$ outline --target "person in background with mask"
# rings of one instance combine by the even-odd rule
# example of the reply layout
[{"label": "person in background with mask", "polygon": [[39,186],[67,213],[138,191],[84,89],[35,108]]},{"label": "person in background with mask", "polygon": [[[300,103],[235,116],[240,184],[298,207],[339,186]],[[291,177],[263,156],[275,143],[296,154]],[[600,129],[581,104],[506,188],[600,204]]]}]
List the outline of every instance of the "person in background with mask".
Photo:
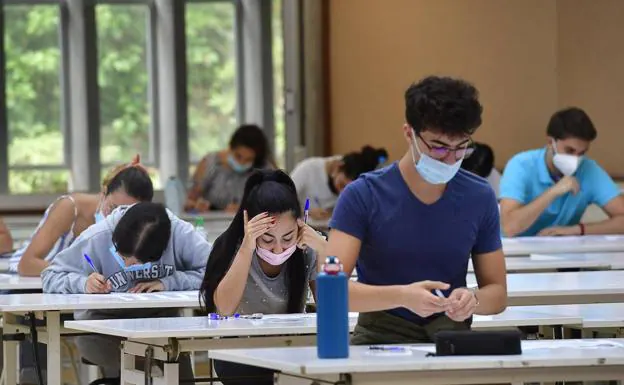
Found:
[{"label": "person in background with mask", "polygon": [[10,232],[8,228],[0,217],[0,254],[10,253],[13,249],[13,240]]},{"label": "person in background with mask", "polygon": [[[272,314],[303,313],[308,286],[315,296],[316,260],[325,258],[326,240],[302,220],[302,212],[295,185],[288,175],[281,171],[256,171],[248,180],[244,190],[243,203],[228,229],[216,240],[209,258],[200,292],[205,311],[226,316],[236,313],[250,315],[255,313]],[[215,361],[215,369],[223,384],[252,385],[273,384],[273,373],[269,370],[219,361]],[[249,377],[249,379],[234,380],[227,377]]]},{"label": "person in background with mask", "polygon": [[256,125],[242,125],[235,131],[230,140],[229,148],[221,151],[207,154],[199,163],[192,178],[192,186],[188,193],[186,202],[184,206],[185,211],[194,212],[206,212],[210,210],[219,211],[236,212],[240,204],[245,184],[254,169],[263,169],[272,168],[270,152],[268,142],[261,128]]},{"label": "person in background with mask", "polygon": [[[502,252],[497,202],[493,191],[485,180],[460,168],[462,161],[472,152],[471,136],[481,124],[482,107],[475,87],[460,79],[431,76],[411,85],[405,93],[405,120],[402,133],[409,148],[400,161],[382,169],[366,174],[347,186],[338,199],[331,221],[327,254],[338,257],[348,276],[356,266],[358,282],[349,281],[349,309],[360,314],[352,340],[353,345],[431,342],[437,330],[469,330],[473,314],[496,314],[505,310],[507,301],[505,260]],[[478,288],[466,288],[466,277],[469,258],[473,261]]]},{"label": "person in background with mask", "polygon": [[335,156],[326,158],[314,157],[303,160],[292,171],[291,176],[296,186],[300,202],[306,202],[306,198],[310,200],[310,217],[317,220],[325,220],[330,218],[338,196],[347,185],[364,173],[372,171],[384,164],[388,158],[388,154],[384,148],[376,149],[365,145],[360,152],[353,152],[343,156]]},{"label": "person in background with mask", "polygon": [[[541,235],[550,236],[597,234],[617,234],[624,233],[624,199],[618,186],[602,168],[593,160],[585,156],[591,144],[597,137],[597,132],[589,116],[580,108],[572,107],[556,112],[551,118],[547,127],[547,143],[544,148],[532,150],[517,154],[507,163],[502,176],[500,188],[500,210],[503,234],[508,237]],[[579,222],[587,207],[592,204],[599,205],[610,217],[602,222],[583,224]]]},{"label": "person in background with mask", "polygon": [[494,191],[498,198],[501,174],[494,166],[494,153],[491,147],[485,143],[475,142],[474,145],[474,150],[471,156],[464,160],[461,166],[462,168],[486,179]]}]

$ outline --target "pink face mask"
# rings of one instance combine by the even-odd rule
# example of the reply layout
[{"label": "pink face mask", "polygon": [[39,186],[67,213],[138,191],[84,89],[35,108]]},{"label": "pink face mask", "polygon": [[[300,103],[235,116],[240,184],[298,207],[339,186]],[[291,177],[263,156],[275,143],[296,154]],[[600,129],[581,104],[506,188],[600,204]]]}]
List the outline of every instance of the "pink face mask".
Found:
[{"label": "pink face mask", "polygon": [[280,253],[281,254],[276,254],[268,250],[258,247],[256,248],[256,252],[259,257],[268,263],[274,266],[277,266],[282,264],[292,256],[296,249],[297,245],[296,244]]}]

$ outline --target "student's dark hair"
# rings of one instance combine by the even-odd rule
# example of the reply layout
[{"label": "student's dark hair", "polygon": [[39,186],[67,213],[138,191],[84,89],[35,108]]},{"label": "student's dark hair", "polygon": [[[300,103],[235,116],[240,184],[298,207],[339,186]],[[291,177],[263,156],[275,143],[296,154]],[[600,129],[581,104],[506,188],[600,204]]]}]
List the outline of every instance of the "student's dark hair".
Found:
[{"label": "student's dark hair", "polygon": [[349,179],[354,180],[358,178],[363,173],[369,172],[375,169],[386,161],[388,157],[388,154],[386,150],[382,148],[376,149],[370,146],[364,146],[360,152],[353,152],[346,155],[342,158],[343,164],[340,169]]},{"label": "student's dark hair", "polygon": [[[296,188],[290,177],[282,171],[270,171],[256,170],[249,178],[246,183],[240,208],[227,230],[220,236],[215,241],[207,263],[205,275],[200,290],[200,303],[204,302],[202,308],[208,313],[217,311],[214,301],[214,292],[227,272],[244,237],[244,210],[247,211],[249,220],[261,213],[266,212],[273,214],[291,213],[296,218],[301,218],[301,206],[297,197]],[[304,292],[307,285],[303,251],[298,248],[285,264],[286,274],[288,285],[288,293],[287,312],[292,313],[298,313],[302,311],[304,306]]]},{"label": "student's dark hair", "polygon": [[112,237],[112,241],[118,253],[124,256],[133,256],[143,263],[156,261],[160,259],[169,242],[171,234],[171,222],[164,206],[161,204],[149,202],[140,202],[128,208],[114,229]]},{"label": "student's dark hair", "polygon": [[474,152],[462,162],[461,167],[466,170],[475,173],[475,174],[485,178],[489,175],[494,167],[494,153],[491,147],[484,143],[474,142]]},{"label": "student's dark hair", "polygon": [[597,136],[597,132],[593,123],[585,111],[576,107],[571,107],[559,111],[552,115],[547,127],[547,135],[557,140],[561,140],[571,138],[575,138],[587,141],[593,141]]},{"label": "student's dark hair", "polygon": [[271,162],[268,141],[263,131],[259,126],[252,124],[248,124],[246,125],[242,125],[235,131],[230,140],[229,146],[232,149],[242,146],[252,149],[255,154],[255,158],[253,166],[255,168],[261,168],[265,166],[267,162]]},{"label": "student's dark hair", "polygon": [[437,132],[453,137],[459,137],[473,134],[482,122],[481,117],[483,108],[478,99],[478,91],[473,85],[463,80],[447,77],[430,76],[410,86],[405,93],[405,115],[406,121],[414,130],[416,134],[428,130]]},{"label": "student's dark hair", "polygon": [[110,194],[121,189],[130,196],[140,201],[151,201],[153,198],[154,191],[151,179],[145,170],[139,167],[133,166],[126,167],[113,176],[105,186],[105,191],[106,195]]}]

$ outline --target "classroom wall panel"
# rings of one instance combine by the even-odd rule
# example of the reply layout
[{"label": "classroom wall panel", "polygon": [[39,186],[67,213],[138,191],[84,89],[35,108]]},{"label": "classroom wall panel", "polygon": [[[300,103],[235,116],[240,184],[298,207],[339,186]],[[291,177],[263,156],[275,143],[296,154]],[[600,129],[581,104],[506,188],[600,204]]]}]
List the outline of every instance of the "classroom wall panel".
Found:
[{"label": "classroom wall panel", "polygon": [[479,88],[485,109],[483,124],[475,138],[495,145],[498,168],[502,168],[509,157],[518,151],[545,144],[545,124],[557,105],[556,55],[557,37],[556,0],[341,0],[329,2],[331,146],[333,153],[345,153],[367,143],[386,147],[394,160],[403,155],[408,148],[400,132],[404,120],[403,93],[410,83],[430,74],[449,74],[470,80]]},{"label": "classroom wall panel", "polygon": [[624,179],[624,157],[622,153],[624,133],[623,125],[624,91],[624,0],[557,0],[558,18],[558,60],[559,64],[558,83],[559,106],[577,105],[585,109],[592,119],[598,130],[598,137],[591,149],[590,153],[610,174]]}]

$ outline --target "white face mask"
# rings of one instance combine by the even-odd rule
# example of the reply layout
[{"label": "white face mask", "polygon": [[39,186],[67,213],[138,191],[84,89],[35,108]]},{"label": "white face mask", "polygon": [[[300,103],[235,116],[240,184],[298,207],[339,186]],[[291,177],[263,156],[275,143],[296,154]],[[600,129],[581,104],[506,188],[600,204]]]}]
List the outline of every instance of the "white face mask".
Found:
[{"label": "white face mask", "polygon": [[[416,170],[425,181],[431,184],[444,184],[449,182],[456,174],[460,168],[463,161],[463,158],[450,165],[435,159],[426,154],[422,153],[418,147],[416,140],[416,134],[412,129],[413,137],[413,142],[411,146],[411,151]],[[414,148],[415,147],[420,156],[417,162],[415,159]]]},{"label": "white face mask", "polygon": [[555,141],[553,139],[552,143],[553,153],[554,151],[553,162],[554,166],[565,176],[570,176],[574,174],[578,168],[582,161],[582,157],[580,156],[565,154],[561,154],[557,152],[556,145]]}]

